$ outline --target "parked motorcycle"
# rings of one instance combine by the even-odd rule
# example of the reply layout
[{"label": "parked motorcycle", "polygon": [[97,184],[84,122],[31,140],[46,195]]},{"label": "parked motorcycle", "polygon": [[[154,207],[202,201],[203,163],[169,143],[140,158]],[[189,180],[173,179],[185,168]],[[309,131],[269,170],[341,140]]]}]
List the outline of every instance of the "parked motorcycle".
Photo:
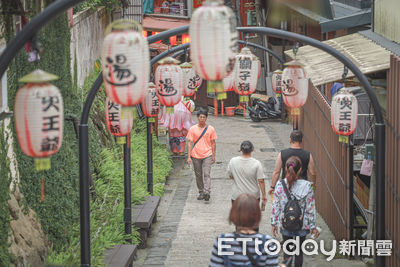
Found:
[{"label": "parked motorcycle", "polygon": [[251,97],[252,103],[252,107],[248,106],[247,108],[249,112],[249,115],[252,121],[257,122],[258,122],[264,119],[279,118],[281,117],[281,111],[277,110],[274,109],[277,104],[276,98],[265,95],[257,94],[253,94]]}]

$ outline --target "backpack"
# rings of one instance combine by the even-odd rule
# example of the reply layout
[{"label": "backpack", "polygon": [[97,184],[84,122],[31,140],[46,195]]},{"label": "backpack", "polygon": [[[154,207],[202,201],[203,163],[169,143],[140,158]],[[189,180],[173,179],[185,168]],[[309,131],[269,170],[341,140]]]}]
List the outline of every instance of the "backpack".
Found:
[{"label": "backpack", "polygon": [[[284,180],[282,180],[282,185],[286,194],[288,201],[285,206],[284,209],[283,214],[282,227],[287,230],[292,232],[296,232],[301,230],[303,225],[303,218],[304,213],[303,213],[298,200],[291,194],[290,194],[288,189]],[[305,211],[305,206],[304,209]]]}]

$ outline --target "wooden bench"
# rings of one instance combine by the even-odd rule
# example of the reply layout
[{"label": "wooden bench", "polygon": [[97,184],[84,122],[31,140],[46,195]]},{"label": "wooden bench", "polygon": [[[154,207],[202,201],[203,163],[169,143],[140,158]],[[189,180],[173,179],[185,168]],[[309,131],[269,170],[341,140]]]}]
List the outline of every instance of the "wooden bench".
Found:
[{"label": "wooden bench", "polygon": [[141,241],[138,248],[146,248],[146,243],[147,237],[151,235],[151,225],[157,221],[157,209],[160,202],[160,196],[147,196],[145,200],[142,204],[135,205],[133,209],[133,223],[139,230],[140,237]]},{"label": "wooden bench", "polygon": [[103,255],[105,256],[104,260],[105,266],[114,267],[130,267],[133,262],[136,255],[137,245],[124,244],[122,245],[117,245],[112,248],[106,250],[105,254]]}]

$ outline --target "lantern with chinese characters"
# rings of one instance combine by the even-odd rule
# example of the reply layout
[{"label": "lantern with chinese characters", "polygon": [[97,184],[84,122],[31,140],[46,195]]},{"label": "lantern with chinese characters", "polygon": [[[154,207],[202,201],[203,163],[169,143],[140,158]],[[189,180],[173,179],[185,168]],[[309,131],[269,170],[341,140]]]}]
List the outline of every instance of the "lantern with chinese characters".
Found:
[{"label": "lantern with chinese characters", "polygon": [[306,77],[305,72],[301,64],[296,60],[290,62],[285,64],[287,67],[283,70],[281,78],[282,78],[282,93],[285,104],[291,109],[291,115],[300,115],[300,109],[305,103],[307,99],[308,93],[308,80]]},{"label": "lantern with chinese characters", "polygon": [[107,126],[111,134],[117,137],[117,144],[125,144],[125,137],[123,137],[127,135],[131,132],[133,125],[134,113],[133,108],[129,107],[123,107],[122,105],[112,102],[107,96],[105,104],[105,111]]},{"label": "lantern with chinese characters", "polygon": [[210,92],[216,92],[218,99],[226,98],[223,87],[222,80],[232,71],[234,63],[234,58],[237,52],[238,46],[237,47],[238,34],[236,27],[236,18],[232,10],[228,7],[223,5],[223,1],[217,0],[208,0],[193,13],[190,24],[189,32],[191,40],[190,45],[190,50],[192,62],[195,69],[201,78],[209,81],[207,91]]},{"label": "lantern with chinese characters", "polygon": [[157,96],[155,87],[154,83],[150,82],[148,85],[148,90],[146,95],[141,104],[143,112],[148,119],[149,122],[155,122],[155,117],[157,117],[160,109],[160,105],[159,100]]},{"label": "lantern with chinese characters", "polygon": [[240,53],[236,57],[235,75],[234,88],[235,92],[240,95],[240,102],[248,102],[249,98],[248,96],[255,92],[257,85],[259,69],[258,58],[251,52],[249,48],[243,47]]},{"label": "lantern with chinese characters", "polygon": [[200,86],[202,82],[202,80],[198,74],[197,74],[192,66],[192,64],[187,62],[185,62],[180,65],[183,75],[184,93],[183,93],[185,97],[189,97],[195,94],[195,93]]},{"label": "lantern with chinese characters", "polygon": [[110,32],[106,36],[103,43],[101,61],[103,78],[107,96],[115,103],[125,106],[133,106],[140,103],[144,97],[146,92],[150,74],[149,51],[147,40],[142,34],[142,30],[140,25],[133,21],[120,20],[112,23],[109,27]]},{"label": "lantern with chinese characters", "polygon": [[337,93],[335,95],[332,100],[331,109],[331,117],[332,127],[335,133],[344,136],[352,135],[356,128],[357,123],[358,109],[358,105],[357,98],[351,93],[347,89],[343,88]]},{"label": "lantern with chinese characters", "polygon": [[179,65],[178,66],[179,61],[171,57],[166,58],[161,60],[157,63],[159,64],[156,70],[155,75],[156,92],[161,104],[166,105],[166,113],[174,113],[174,105],[180,102],[183,94],[183,77],[182,70]]},{"label": "lantern with chinese characters", "polygon": [[58,88],[47,82],[59,79],[57,76],[40,70],[35,71],[23,77],[18,82],[28,83],[18,90],[15,99],[14,113],[15,119],[16,130],[19,144],[24,154],[35,158],[35,170],[46,170],[50,169],[50,161],[49,156],[57,152],[61,146],[63,137],[63,124],[64,120],[63,107],[63,100],[60,92]]},{"label": "lantern with chinese characters", "polygon": [[275,70],[272,75],[272,87],[273,91],[277,94],[281,94],[282,90],[282,70]]}]

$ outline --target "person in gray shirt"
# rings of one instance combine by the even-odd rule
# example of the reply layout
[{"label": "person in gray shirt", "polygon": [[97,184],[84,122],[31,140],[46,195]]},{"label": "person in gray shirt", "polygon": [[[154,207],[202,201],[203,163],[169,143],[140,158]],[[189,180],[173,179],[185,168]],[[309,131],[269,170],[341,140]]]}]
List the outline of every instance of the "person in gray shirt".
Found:
[{"label": "person in gray shirt", "polygon": [[228,177],[234,180],[232,187],[232,203],[240,195],[245,193],[253,195],[256,199],[260,200],[260,190],[262,195],[262,207],[264,208],[267,202],[265,187],[265,181],[264,183],[265,176],[263,172],[263,168],[261,162],[251,156],[251,155],[254,150],[253,144],[249,141],[243,141],[240,147],[240,151],[241,151],[243,155],[235,157],[231,159],[228,165],[227,171]]}]

